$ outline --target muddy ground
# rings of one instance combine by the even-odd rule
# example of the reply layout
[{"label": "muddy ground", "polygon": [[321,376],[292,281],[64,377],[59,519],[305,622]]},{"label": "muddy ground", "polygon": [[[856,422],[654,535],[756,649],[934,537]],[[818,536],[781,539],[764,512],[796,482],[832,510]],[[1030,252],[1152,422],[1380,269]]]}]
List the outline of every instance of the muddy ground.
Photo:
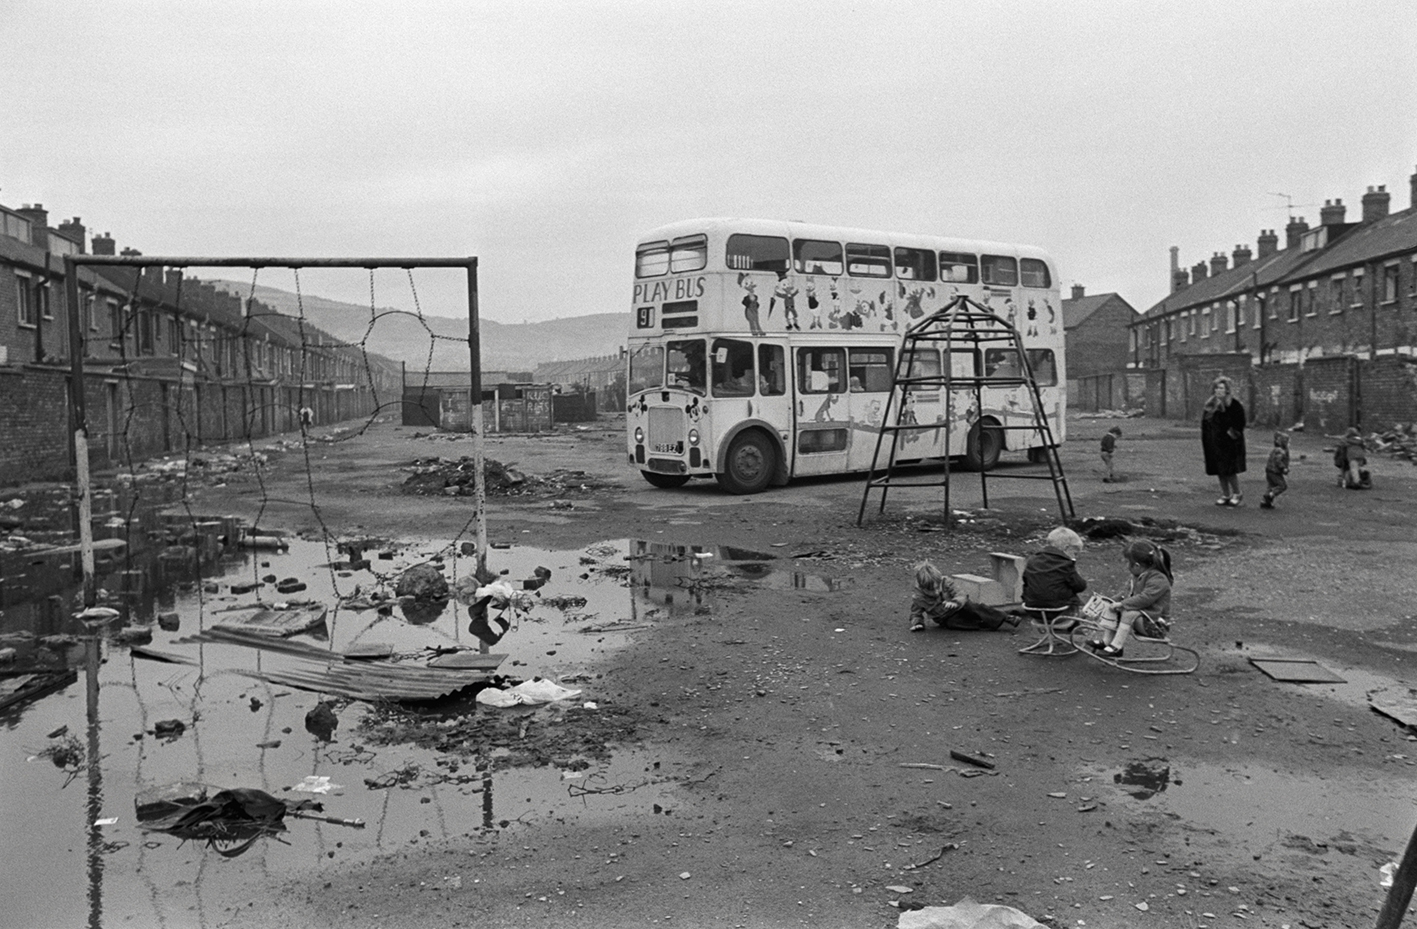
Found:
[{"label": "muddy ground", "polygon": [[[551,435],[491,438],[486,453],[523,479],[490,499],[490,538],[561,549],[623,538],[745,548],[840,582],[837,591],[774,589],[741,577],[719,579],[712,608],[656,625],[606,662],[585,695],[616,712],[599,737],[610,751],[634,745],[675,772],[672,809],[588,825],[544,822],[481,830],[471,802],[462,839],[419,846],[371,866],[287,874],[223,911],[218,924],[233,927],[518,926],[893,927],[903,907],[954,903],[962,897],[1009,904],[1052,926],[1372,926],[1383,901],[1377,867],[1399,856],[1417,818],[1411,792],[1417,743],[1408,729],[1367,707],[1364,686],[1413,687],[1417,550],[1411,527],[1417,472],[1409,462],[1374,459],[1375,490],[1340,491],[1321,437],[1295,435],[1291,491],[1272,512],[1258,509],[1267,436],[1253,436],[1244,508],[1214,507],[1218,487],[1203,475],[1195,426],[1129,418],[1117,453],[1120,482],[1101,484],[1095,447],[1112,419],[1074,419],[1063,458],[1078,516],[1157,520],[1177,560],[1176,636],[1201,651],[1200,672],[1179,678],[1126,675],[1081,656],[1053,660],[1017,654],[1028,632],[906,632],[910,564],[926,556],[951,572],[988,574],[988,551],[1029,552],[1058,515],[1048,483],[989,479],[990,511],[981,513],[977,475],[956,481],[953,503],[975,517],[943,532],[938,491],[894,491],[884,515],[857,529],[860,478],[808,480],[755,497],[730,497],[708,482],[656,491],[627,467],[616,422]],[[470,439],[433,436],[385,422],[345,440],[271,455],[259,481],[243,470],[192,484],[199,509],[259,517],[261,526],[311,533],[464,541],[471,537],[471,498],[409,477],[473,453]],[[1262,675],[1247,659],[1264,654],[1316,659],[1356,686],[1283,684]],[[1113,592],[1125,583],[1119,538],[1092,542],[1079,565],[1096,590]],[[572,764],[575,752],[529,752],[529,763]],[[992,771],[951,760],[951,750],[989,759]]]}]

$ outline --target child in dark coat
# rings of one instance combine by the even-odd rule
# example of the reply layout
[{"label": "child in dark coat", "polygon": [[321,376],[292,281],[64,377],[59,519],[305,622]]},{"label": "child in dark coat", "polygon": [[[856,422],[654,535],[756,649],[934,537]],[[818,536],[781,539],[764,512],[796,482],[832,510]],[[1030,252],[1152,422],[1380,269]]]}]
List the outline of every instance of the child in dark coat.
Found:
[{"label": "child in dark coat", "polygon": [[1104,484],[1116,481],[1113,465],[1113,458],[1116,446],[1116,439],[1122,435],[1121,427],[1113,425],[1101,439],[1100,453],[1102,461],[1106,469],[1106,473],[1103,479]]},{"label": "child in dark coat", "polygon": [[1057,527],[1048,534],[1044,548],[1028,557],[1023,574],[1023,602],[1026,607],[1051,608],[1080,606],[1079,594],[1087,588],[1087,583],[1076,570],[1076,560],[1084,548],[1083,540],[1073,531],[1065,527]]},{"label": "child in dark coat", "polygon": [[1275,499],[1287,489],[1286,476],[1290,469],[1289,438],[1287,433],[1279,431],[1274,434],[1274,445],[1265,466],[1267,489],[1260,504],[1262,508],[1271,509]]}]

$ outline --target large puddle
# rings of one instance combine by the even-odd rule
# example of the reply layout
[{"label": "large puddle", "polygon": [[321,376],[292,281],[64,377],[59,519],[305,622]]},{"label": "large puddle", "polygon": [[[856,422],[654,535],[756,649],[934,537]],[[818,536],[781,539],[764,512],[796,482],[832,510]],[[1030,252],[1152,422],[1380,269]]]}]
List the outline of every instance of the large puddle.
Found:
[{"label": "large puddle", "polygon": [[[360,725],[384,720],[367,702],[336,700],[337,727],[330,742],[306,724],[323,695],[269,678],[282,655],[206,637],[238,607],[308,599],[329,606],[323,626],[284,640],[306,650],[389,652],[411,660],[447,650],[506,655],[496,672],[526,680],[539,676],[583,691],[580,696],[548,707],[488,709],[463,694],[404,710],[452,730],[493,713],[554,722],[562,712],[597,712],[596,662],[637,632],[685,613],[712,611],[717,591],[747,583],[826,591],[834,582],[797,571],[767,552],[618,540],[575,550],[550,551],[520,545],[493,547],[487,567],[529,590],[534,606],[504,623],[477,622],[455,598],[440,610],[355,609],[346,605],[387,589],[407,567],[443,557],[442,574],[454,579],[472,570],[472,561],[435,544],[369,542],[354,553],[320,542],[292,540],[286,551],[228,550],[196,531],[184,543],[135,551],[164,527],[152,513],[112,525],[113,535],[135,541],[131,548],[110,547],[99,560],[99,583],[120,615],[76,619],[75,552],[0,552],[0,646],[16,650],[1,674],[50,669],[68,672],[53,692],[0,709],[0,856],[0,896],[12,925],[215,925],[233,899],[296,869],[338,867],[416,845],[466,835],[489,836],[541,822],[676,815],[675,783],[692,775],[676,757],[635,748],[575,760],[574,765],[498,768],[496,747],[467,760],[404,743],[377,744]],[[260,838],[238,857],[224,858],[204,843],[138,829],[134,799],[180,781],[258,789],[279,798],[320,800],[326,817],[364,821],[364,828],[286,816],[284,832]],[[150,628],[149,652],[181,661],[138,658],[116,639],[124,626]],[[290,790],[319,777],[329,786],[320,795]]]}]

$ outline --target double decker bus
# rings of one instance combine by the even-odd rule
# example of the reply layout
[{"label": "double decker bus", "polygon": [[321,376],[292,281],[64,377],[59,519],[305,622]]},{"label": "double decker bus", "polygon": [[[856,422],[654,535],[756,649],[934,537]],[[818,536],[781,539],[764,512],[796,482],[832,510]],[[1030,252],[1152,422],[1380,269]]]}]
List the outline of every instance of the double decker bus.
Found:
[{"label": "double decker bus", "polygon": [[[1065,399],[1064,331],[1057,275],[1050,257],[1039,248],[960,238],[882,232],[795,222],[746,219],[697,219],[667,225],[646,233],[637,244],[627,379],[627,442],[629,463],[654,487],[675,488],[694,478],[714,478],[731,493],[751,494],[802,476],[869,470],[905,331],[963,293],[1018,329],[1056,442],[1064,441]],[[992,469],[1001,452],[1040,441],[1038,430],[989,427],[1033,425],[1033,407],[1025,386],[983,387],[981,404],[955,403],[947,423],[944,391],[912,388],[891,414],[901,422],[938,423],[940,427],[904,433],[897,460],[939,458],[949,449],[963,453],[965,467]],[[904,361],[911,376],[1017,377],[1023,365],[1013,349],[960,346],[943,359],[943,347],[917,349]]]}]

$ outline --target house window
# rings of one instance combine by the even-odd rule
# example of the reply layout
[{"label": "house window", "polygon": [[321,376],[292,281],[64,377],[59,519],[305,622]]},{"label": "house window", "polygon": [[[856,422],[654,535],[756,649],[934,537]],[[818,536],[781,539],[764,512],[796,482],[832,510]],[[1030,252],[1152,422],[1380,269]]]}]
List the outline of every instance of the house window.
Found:
[{"label": "house window", "polygon": [[1187,331],[1187,321],[1186,314],[1182,313],[1177,320],[1177,331],[1179,334],[1179,340],[1183,343],[1187,341],[1188,334]]},{"label": "house window", "polygon": [[1190,334],[1195,336],[1197,332],[1199,312],[1195,309],[1188,311]]},{"label": "house window", "polygon": [[1383,266],[1383,291],[1382,303],[1396,302],[1398,289],[1398,265],[1396,261]]},{"label": "house window", "polygon": [[51,291],[49,282],[46,280],[36,286],[36,301],[42,318],[50,320],[54,319],[53,309],[51,303]]},{"label": "house window", "polygon": [[168,334],[167,338],[171,353],[175,355],[179,353],[181,345],[182,330],[180,318],[174,315],[168,317],[167,324]]},{"label": "house window", "polygon": [[1237,309],[1236,304],[1232,301],[1227,301],[1225,305],[1226,329],[1226,333],[1235,333],[1237,326]]},{"label": "house window", "polygon": [[1304,315],[1308,317],[1312,317],[1317,315],[1317,281],[1310,281],[1308,287]]},{"label": "house window", "polygon": [[32,280],[28,274],[21,272],[16,272],[17,319],[20,326],[37,327],[36,310],[34,304],[34,291]]},{"label": "house window", "polygon": [[1361,308],[1364,304],[1363,286],[1364,280],[1364,271],[1361,269],[1355,269],[1352,274],[1351,307],[1355,309]]},{"label": "house window", "polygon": [[1289,291],[1289,306],[1288,321],[1292,322],[1296,322],[1300,319],[1301,311],[1302,292],[1297,286]]},{"label": "house window", "polygon": [[1337,314],[1342,312],[1344,304],[1344,297],[1343,288],[1344,282],[1342,276],[1336,276],[1330,280],[1330,314]]},{"label": "house window", "polygon": [[1210,307],[1205,307],[1201,312],[1201,338],[1209,338],[1212,330],[1212,319],[1211,321],[1212,312]]},{"label": "house window", "polygon": [[[1264,294],[1256,294],[1256,302],[1253,313],[1253,329],[1260,329],[1262,325],[1262,318],[1266,309],[1266,300]],[[1270,314],[1273,319],[1273,312],[1271,308]]]},{"label": "house window", "polygon": [[1280,302],[1278,287],[1273,287],[1270,292],[1268,301],[1269,311],[1269,318],[1277,321]]},{"label": "house window", "polygon": [[1417,254],[1412,259],[1409,277],[1409,295],[1417,298]]}]

